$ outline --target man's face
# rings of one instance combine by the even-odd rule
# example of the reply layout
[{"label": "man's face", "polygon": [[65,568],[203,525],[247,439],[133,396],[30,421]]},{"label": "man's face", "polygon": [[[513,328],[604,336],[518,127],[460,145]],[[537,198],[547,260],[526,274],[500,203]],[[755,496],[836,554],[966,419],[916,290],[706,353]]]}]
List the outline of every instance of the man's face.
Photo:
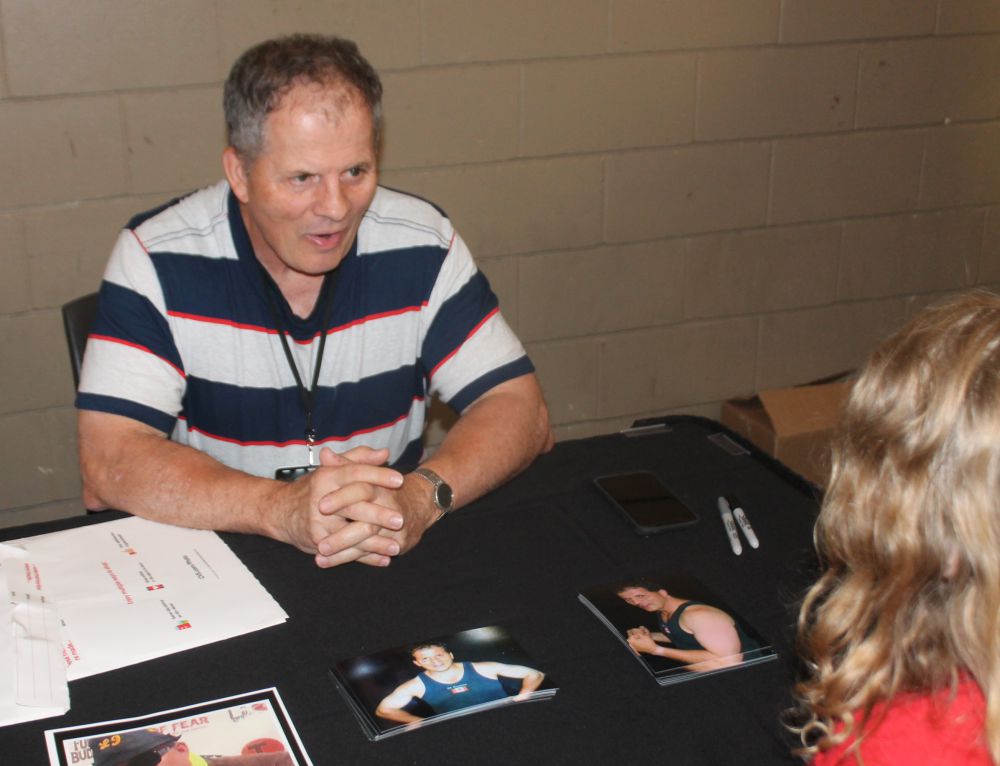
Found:
[{"label": "man's face", "polygon": [[636,587],[630,587],[618,593],[619,597],[629,604],[649,612],[657,612],[662,610],[666,606],[665,593],[662,591],[651,591],[644,588]]},{"label": "man's face", "polygon": [[161,755],[160,766],[190,766],[189,752],[186,744],[182,742],[178,742],[165,753]]},{"label": "man's face", "polygon": [[454,656],[442,647],[436,646],[418,649],[413,654],[413,660],[414,664],[427,671],[434,672],[442,672],[451,667],[454,662]]},{"label": "man's face", "polygon": [[254,159],[242,159],[229,147],[224,158],[227,177],[238,200],[256,255],[281,287],[298,275],[319,276],[335,268],[347,254],[377,188],[376,156],[371,115],[360,94],[342,87],[331,89],[315,84],[294,85],[266,120],[262,152]]}]

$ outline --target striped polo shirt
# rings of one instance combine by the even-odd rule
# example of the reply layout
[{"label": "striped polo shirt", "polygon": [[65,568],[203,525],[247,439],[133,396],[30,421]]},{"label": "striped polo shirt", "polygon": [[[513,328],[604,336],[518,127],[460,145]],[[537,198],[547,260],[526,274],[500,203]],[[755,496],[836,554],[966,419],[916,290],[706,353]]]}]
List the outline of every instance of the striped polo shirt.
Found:
[{"label": "striped polo shirt", "polygon": [[[234,196],[224,181],[133,219],[120,235],[103,278],[98,315],[88,341],[76,407],[121,415],[143,422],[238,469],[260,476],[272,476],[276,468],[306,463],[305,412],[267,300],[268,278],[254,254]],[[460,411],[497,384],[534,370],[524,350],[500,314],[496,297],[447,217],[432,205],[413,196],[380,187],[334,280],[328,275],[312,315],[302,320],[278,294],[274,302],[304,385],[310,386],[322,334],[327,334],[313,410],[316,442],[342,452],[355,446],[389,447],[391,463],[404,469],[419,462],[426,404],[433,394]],[[333,301],[327,324],[323,321],[331,291]]]}]

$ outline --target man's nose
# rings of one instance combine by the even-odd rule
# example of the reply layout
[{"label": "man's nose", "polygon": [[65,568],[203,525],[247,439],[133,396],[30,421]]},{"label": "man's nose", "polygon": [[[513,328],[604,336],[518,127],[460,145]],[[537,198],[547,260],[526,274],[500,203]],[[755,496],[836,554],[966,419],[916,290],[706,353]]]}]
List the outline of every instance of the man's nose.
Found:
[{"label": "man's nose", "polygon": [[348,212],[350,205],[337,178],[333,178],[324,183],[320,188],[314,209],[315,214],[337,221],[342,220]]}]

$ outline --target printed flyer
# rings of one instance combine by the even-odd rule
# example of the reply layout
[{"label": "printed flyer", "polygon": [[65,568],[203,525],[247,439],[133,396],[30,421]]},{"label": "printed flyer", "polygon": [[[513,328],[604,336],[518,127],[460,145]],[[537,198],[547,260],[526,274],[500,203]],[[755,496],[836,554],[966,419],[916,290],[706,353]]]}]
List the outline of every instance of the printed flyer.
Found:
[{"label": "printed flyer", "polygon": [[164,525],[134,516],[10,542],[0,552],[0,560],[8,560],[3,550],[17,549],[18,567],[29,568],[58,612],[61,625],[62,654],[70,681],[279,624],[288,618],[284,611],[215,532]]}]

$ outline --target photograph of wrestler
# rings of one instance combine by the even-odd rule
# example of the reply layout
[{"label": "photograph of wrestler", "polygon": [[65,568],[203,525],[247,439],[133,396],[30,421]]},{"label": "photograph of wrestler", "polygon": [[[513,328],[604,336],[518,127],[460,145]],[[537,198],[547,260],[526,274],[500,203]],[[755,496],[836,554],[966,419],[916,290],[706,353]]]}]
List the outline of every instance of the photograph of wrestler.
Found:
[{"label": "photograph of wrestler", "polygon": [[776,654],[750,625],[694,578],[680,573],[669,572],[635,578],[623,579],[611,584],[582,591],[579,599],[608,625],[662,685],[705,674],[727,670],[776,658]]},{"label": "photograph of wrestler", "polygon": [[241,695],[128,719],[46,731],[46,742],[51,766],[206,766],[312,766],[276,689],[269,688]]},{"label": "photograph of wrestler", "polygon": [[332,671],[341,691],[352,705],[369,737],[377,739],[422,725],[511,703],[549,698],[556,689],[545,675],[502,627],[488,626],[356,658],[338,664]]}]

